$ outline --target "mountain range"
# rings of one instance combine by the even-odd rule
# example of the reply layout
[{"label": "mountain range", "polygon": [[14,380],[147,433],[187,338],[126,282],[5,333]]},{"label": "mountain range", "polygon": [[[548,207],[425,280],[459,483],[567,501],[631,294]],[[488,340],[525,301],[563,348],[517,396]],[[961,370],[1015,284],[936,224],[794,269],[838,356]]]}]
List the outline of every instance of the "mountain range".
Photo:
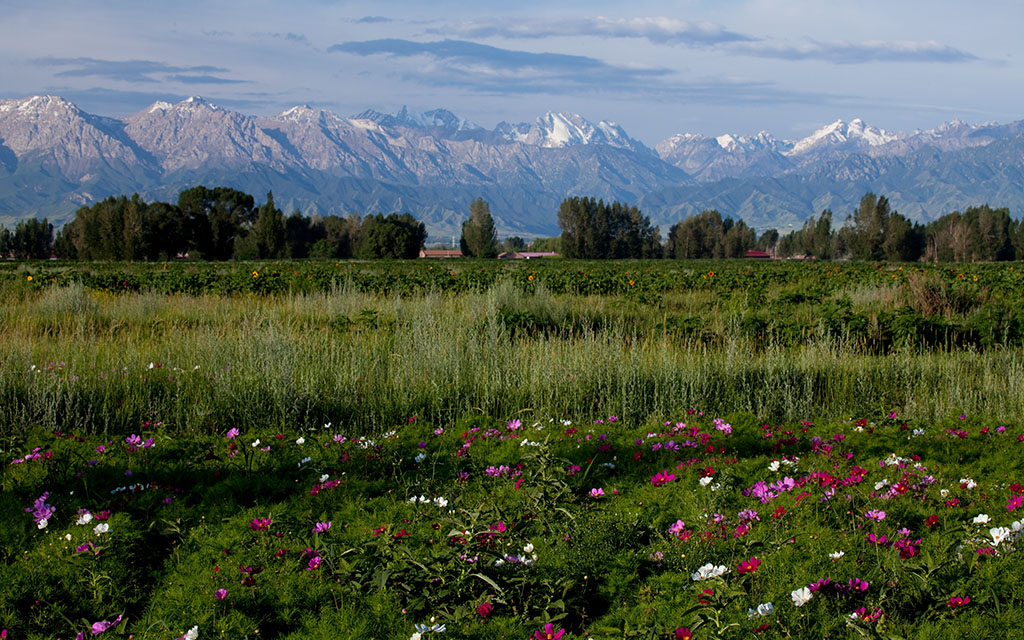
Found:
[{"label": "mountain range", "polygon": [[0,100],[0,221],[6,224],[35,215],[59,224],[72,218],[77,208],[112,195],[138,193],[148,200],[176,201],[178,192],[195,185],[228,186],[253,194],[259,202],[270,189],[282,210],[324,214],[408,212],[425,222],[432,237],[457,235],[473,198],[488,200],[500,233],[530,236],[557,234],[557,210],[562,199],[576,194],[635,204],[664,231],[681,218],[711,207],[758,228],[791,229],[827,207],[843,220],[867,190],[886,195],[900,213],[922,222],[978,203],[1009,207],[1015,216],[1024,210],[1024,122],[976,125],[953,121],[931,130],[897,133],[876,128],[860,120],[836,121],[799,140],[781,140],[764,131],[750,136],[679,133],[649,148],[611,121],[592,122],[576,114],[549,112],[530,123],[500,123],[491,131],[441,109],[418,113],[404,108],[394,115],[368,110],[348,118],[307,106],[295,106],[276,116],[250,116],[193,97],[175,104],[160,102],[122,119],[89,114],[58,96]]}]

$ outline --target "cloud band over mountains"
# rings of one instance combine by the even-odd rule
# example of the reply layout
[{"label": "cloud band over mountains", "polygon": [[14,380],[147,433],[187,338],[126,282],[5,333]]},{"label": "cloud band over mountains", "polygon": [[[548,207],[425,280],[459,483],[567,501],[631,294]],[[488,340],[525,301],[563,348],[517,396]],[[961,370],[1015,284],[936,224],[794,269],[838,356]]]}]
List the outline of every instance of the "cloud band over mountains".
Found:
[{"label": "cloud band over mountains", "polygon": [[449,23],[430,29],[428,33],[473,38],[535,39],[559,37],[592,37],[610,39],[634,38],[660,45],[678,45],[697,48],[715,47],[728,54],[794,61],[822,61],[837,64],[861,64],[874,62],[963,63],[982,60],[974,54],[934,41],[823,42],[809,39],[797,44],[730,31],[722,25],[710,22],[694,22],[666,17],[605,18],[596,17],[561,21],[544,21],[514,18],[497,18]]}]

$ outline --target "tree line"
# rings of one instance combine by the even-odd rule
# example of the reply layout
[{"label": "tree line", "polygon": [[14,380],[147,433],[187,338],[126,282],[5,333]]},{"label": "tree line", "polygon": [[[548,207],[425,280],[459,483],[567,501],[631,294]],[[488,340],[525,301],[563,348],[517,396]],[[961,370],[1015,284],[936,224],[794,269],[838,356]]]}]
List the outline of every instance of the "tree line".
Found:
[{"label": "tree line", "polygon": [[[78,210],[73,220],[54,234],[51,222],[36,219],[20,221],[12,232],[0,226],[0,255],[27,258],[59,257],[92,260],[162,260],[178,257],[215,260],[275,258],[416,258],[426,239],[426,227],[409,214],[329,216],[304,216],[298,210],[285,218],[269,191],[264,203],[257,206],[253,196],[230,188],[199,186],[180,192],[177,203],[145,202],[138,195],[109,198]],[[948,214],[926,224],[916,223],[892,209],[887,197],[868,192],[842,225],[836,226],[831,209],[806,220],[801,229],[782,235],[774,228],[759,234],[745,223],[709,209],[673,224],[663,242],[660,230],[634,206],[575,196],[563,200],[558,211],[559,237],[536,239],[530,248],[536,251],[557,251],[567,258],[598,259],[648,258],[705,259],[742,257],[755,248],[779,257],[808,256],[824,259],[959,262],[1024,259],[1024,221],[1012,219],[1007,208],[992,209],[988,204]],[[488,203],[479,198],[471,202],[469,216],[463,223],[460,244],[463,255],[492,259],[503,251],[520,251],[528,248],[525,239],[513,235],[500,243]]]},{"label": "tree line", "polygon": [[35,220],[19,223],[13,234],[0,230],[0,254],[24,258],[44,258],[50,255],[87,260],[164,260],[179,257],[214,260],[278,258],[416,258],[427,236],[425,225],[409,214],[330,216],[304,216],[298,210],[286,218],[275,204],[272,192],[268,192],[265,202],[257,206],[253,196],[230,188],[199,186],[180,192],[177,203],[145,202],[139,195],[112,197],[78,209],[74,218],[54,236],[52,224]]},{"label": "tree line", "polygon": [[892,209],[887,198],[868,192],[861,200],[859,205],[840,228],[833,228],[833,213],[828,209],[806,221],[802,228],[784,236],[768,232],[759,239],[759,248],[783,257],[803,254],[824,259],[847,258],[865,260],[952,262],[998,261],[1024,259],[1024,221],[1012,219],[1008,208],[993,208],[988,205],[969,207],[962,212],[956,211],[924,224],[911,221]]}]

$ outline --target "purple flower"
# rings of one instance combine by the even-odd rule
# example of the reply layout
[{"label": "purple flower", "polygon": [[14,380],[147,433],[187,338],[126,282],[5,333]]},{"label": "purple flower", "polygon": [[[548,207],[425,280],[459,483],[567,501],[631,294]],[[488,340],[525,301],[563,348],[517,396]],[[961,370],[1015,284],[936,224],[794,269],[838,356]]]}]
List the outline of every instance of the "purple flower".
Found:
[{"label": "purple flower", "polygon": [[605,496],[604,492],[602,488],[592,488],[589,495],[593,498],[600,498]]},{"label": "purple flower", "polygon": [[226,598],[228,593],[226,589],[220,587],[215,593],[215,600],[221,601]]},{"label": "purple flower", "polygon": [[332,525],[331,520],[326,522],[317,522],[313,529],[313,534],[319,534],[324,533],[330,529]]},{"label": "purple flower", "polygon": [[237,437],[240,433],[239,429],[235,428],[230,428],[232,429],[229,429],[226,435],[227,440],[228,439],[233,439]]},{"label": "purple flower", "polygon": [[113,622],[101,621],[93,623],[91,629],[92,635],[98,635],[118,625],[122,619],[123,615],[118,615],[116,619]]},{"label": "purple flower", "polygon": [[877,522],[884,520],[887,514],[883,511],[875,509],[873,509],[866,512],[865,515],[866,518],[873,520]]}]

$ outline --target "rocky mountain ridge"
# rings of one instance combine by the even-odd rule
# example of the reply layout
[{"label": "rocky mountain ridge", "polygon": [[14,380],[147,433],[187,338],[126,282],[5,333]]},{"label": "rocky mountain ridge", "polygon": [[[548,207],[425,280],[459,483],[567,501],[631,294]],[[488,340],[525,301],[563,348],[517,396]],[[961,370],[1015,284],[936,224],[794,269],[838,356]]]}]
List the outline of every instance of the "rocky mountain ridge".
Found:
[{"label": "rocky mountain ridge", "polygon": [[120,120],[93,115],[56,96],[36,96],[19,100],[0,100],[0,222],[37,215],[63,222],[80,206],[110,195],[138,192],[148,199],[175,200],[178,191],[199,184],[232,186],[261,197],[271,188],[279,205],[312,214],[408,211],[425,222],[432,235],[456,234],[472,198],[487,198],[501,232],[528,235],[557,233],[557,206],[566,196],[581,195],[640,204],[654,222],[666,228],[681,216],[712,207],[756,226],[792,226],[826,206],[845,212],[867,189],[885,193],[903,213],[924,219],[983,202],[1024,210],[1020,162],[1024,154],[1024,122],[972,126],[955,120],[932,130],[901,134],[877,129],[858,119],[835,122],[798,141],[778,140],[765,131],[752,136],[675,134],[652,149],[629,136],[621,126],[607,121],[592,122],[576,114],[548,112],[531,123],[502,123],[490,131],[441,108],[421,113],[404,108],[394,115],[368,110],[349,118],[307,106],[295,106],[275,116],[249,116],[195,97],[173,104],[161,101]]}]

